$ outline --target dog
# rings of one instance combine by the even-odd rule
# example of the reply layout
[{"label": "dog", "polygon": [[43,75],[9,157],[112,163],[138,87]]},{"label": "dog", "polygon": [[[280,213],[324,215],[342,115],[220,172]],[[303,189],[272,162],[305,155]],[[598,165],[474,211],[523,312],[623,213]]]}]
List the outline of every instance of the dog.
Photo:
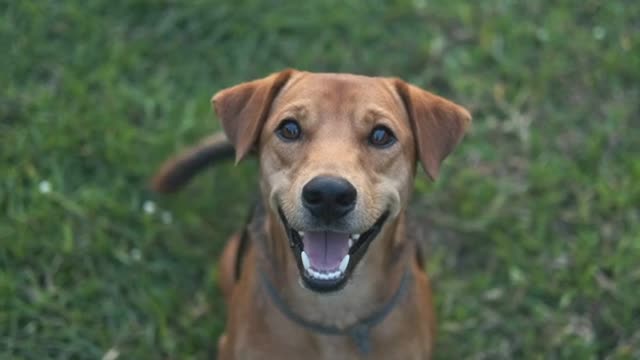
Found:
[{"label": "dog", "polygon": [[211,100],[225,134],[214,134],[195,147],[167,161],[153,179],[153,188],[161,193],[177,191],[202,169],[224,159],[235,157],[236,163],[250,154],[258,156],[260,198],[244,230],[232,236],[225,247],[219,264],[220,284],[228,309],[226,330],[218,342],[218,357],[223,360],[276,359],[430,359],[433,353],[436,326],[429,280],[424,270],[418,241],[407,227],[406,213],[419,161],[430,179],[436,180],[443,161],[459,143],[471,121],[471,115],[464,107],[396,78],[374,77],[348,74],[314,73],[288,69],[257,80],[240,84],[220,91]]}]

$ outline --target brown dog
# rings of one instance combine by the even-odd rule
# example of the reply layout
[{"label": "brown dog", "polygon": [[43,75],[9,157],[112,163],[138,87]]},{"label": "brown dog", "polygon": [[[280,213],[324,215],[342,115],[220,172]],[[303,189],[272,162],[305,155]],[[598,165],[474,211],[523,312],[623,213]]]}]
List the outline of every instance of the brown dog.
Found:
[{"label": "brown dog", "polygon": [[216,159],[231,155],[235,148],[235,160],[239,161],[253,149],[257,151],[260,167],[261,202],[243,234],[233,236],[225,249],[220,264],[221,284],[229,310],[226,334],[219,339],[219,359],[429,359],[433,349],[435,325],[429,282],[418,255],[417,242],[406,229],[405,220],[417,161],[421,162],[429,178],[436,178],[441,163],[459,142],[472,118],[463,107],[397,79],[369,77],[345,74],[321,74],[286,70],[261,79],[219,91],[212,100],[230,144],[218,136],[211,137],[195,148],[166,163],[154,180],[154,188],[166,192],[176,190],[194,174]]}]

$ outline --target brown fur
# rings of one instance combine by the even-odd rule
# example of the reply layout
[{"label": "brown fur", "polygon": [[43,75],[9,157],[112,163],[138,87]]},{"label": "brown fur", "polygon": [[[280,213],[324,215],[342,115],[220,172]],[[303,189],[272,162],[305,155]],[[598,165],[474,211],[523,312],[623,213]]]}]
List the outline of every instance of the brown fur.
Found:
[{"label": "brown fur", "polygon": [[[267,272],[292,310],[310,320],[337,326],[349,326],[382,306],[396,290],[407,265],[413,278],[408,294],[371,333],[373,350],[367,359],[429,359],[432,353],[435,334],[435,321],[428,279],[416,257],[417,245],[407,234],[405,214],[418,160],[430,177],[436,179],[441,163],[460,140],[471,119],[469,113],[458,105],[397,79],[368,77],[345,74],[319,74],[286,70],[266,78],[238,85],[214,95],[213,103],[227,136],[235,146],[237,162],[253,148],[257,149],[260,162],[260,186],[265,212],[263,221],[253,220],[245,239],[250,245],[244,250],[238,280],[236,270],[241,236],[235,235],[226,246],[220,264],[220,281],[228,309],[227,331],[219,341],[219,359],[358,359],[361,355],[349,337],[331,337],[317,334],[292,322],[277,309],[260,284],[259,272]],[[301,189],[309,180],[318,175],[342,176],[356,187],[358,194],[355,210],[346,217],[343,227],[350,233],[366,231],[386,209],[391,215],[343,289],[331,294],[318,294],[299,285],[299,275],[285,230],[277,214],[277,207],[281,208],[294,229],[304,228],[310,221],[300,202]],[[368,145],[367,138],[373,127],[382,124],[394,131],[398,143],[386,149],[377,149]],[[297,118],[304,132],[300,141],[289,143],[281,141],[274,133],[283,118]],[[163,178],[173,173],[179,162],[166,166],[154,183],[164,184]]]}]

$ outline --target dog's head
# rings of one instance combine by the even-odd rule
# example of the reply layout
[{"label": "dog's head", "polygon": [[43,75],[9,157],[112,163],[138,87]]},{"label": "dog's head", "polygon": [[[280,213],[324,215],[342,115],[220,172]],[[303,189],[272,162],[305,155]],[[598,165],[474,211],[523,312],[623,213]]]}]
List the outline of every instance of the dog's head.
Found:
[{"label": "dog's head", "polygon": [[288,238],[301,276],[308,288],[318,291],[332,291],[340,289],[366,253],[369,246],[407,206],[417,161],[421,162],[429,177],[436,178],[441,163],[461,139],[471,118],[465,109],[449,101],[397,79],[369,77],[343,74],[320,74],[286,70],[262,79],[242,84],[220,91],[212,100],[225,132],[236,150],[236,162],[253,149],[258,151],[261,171],[261,190],[273,218],[279,219],[281,228]]}]

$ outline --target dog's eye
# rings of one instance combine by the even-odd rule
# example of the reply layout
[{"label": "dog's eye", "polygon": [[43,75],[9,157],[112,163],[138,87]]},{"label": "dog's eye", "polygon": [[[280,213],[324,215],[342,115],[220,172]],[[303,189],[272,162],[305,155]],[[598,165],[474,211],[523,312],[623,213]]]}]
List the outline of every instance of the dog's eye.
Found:
[{"label": "dog's eye", "polygon": [[301,134],[301,129],[299,123],[295,119],[291,118],[287,118],[281,122],[276,131],[277,136],[285,141],[294,141],[300,138]]},{"label": "dog's eye", "polygon": [[396,139],[394,135],[391,130],[384,126],[379,125],[375,127],[372,131],[369,136],[369,143],[374,146],[380,148],[385,148],[395,143]]}]

